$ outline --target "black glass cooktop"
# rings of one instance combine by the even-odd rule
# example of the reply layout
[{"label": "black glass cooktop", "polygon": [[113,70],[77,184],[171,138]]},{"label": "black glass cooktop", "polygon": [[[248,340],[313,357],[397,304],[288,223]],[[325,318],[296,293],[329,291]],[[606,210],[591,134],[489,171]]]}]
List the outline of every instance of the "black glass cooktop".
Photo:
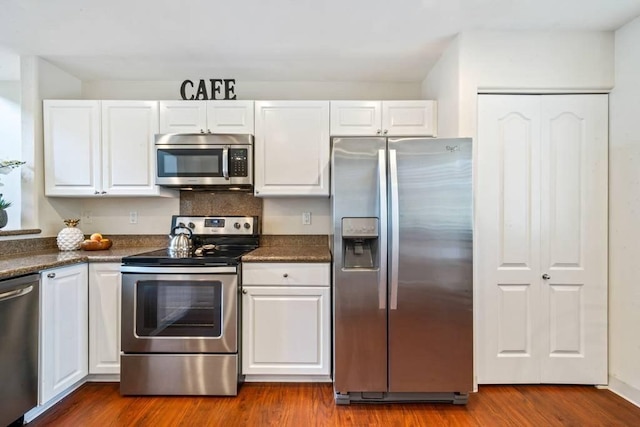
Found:
[{"label": "black glass cooktop", "polygon": [[123,257],[122,261],[124,265],[147,265],[152,266],[163,265],[167,266],[174,265],[237,265],[240,261],[241,256],[255,249],[255,246],[251,247],[243,246],[225,246],[212,249],[204,249],[201,253],[194,248],[192,252],[186,255],[178,255],[171,253],[168,249],[164,249]]}]

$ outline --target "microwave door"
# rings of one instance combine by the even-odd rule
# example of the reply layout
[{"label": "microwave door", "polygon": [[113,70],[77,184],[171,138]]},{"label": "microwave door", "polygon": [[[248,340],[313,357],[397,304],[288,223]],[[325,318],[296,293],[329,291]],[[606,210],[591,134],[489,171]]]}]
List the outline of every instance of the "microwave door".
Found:
[{"label": "microwave door", "polygon": [[188,188],[216,186],[248,190],[252,189],[252,156],[251,147],[244,145],[195,146],[179,145],[156,145],[156,184],[162,186]]}]

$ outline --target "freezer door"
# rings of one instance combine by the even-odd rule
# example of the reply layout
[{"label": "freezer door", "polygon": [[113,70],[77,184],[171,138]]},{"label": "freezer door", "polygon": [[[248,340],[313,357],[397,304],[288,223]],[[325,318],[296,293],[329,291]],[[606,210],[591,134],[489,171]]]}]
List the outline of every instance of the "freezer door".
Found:
[{"label": "freezer door", "polygon": [[472,148],[470,139],[440,139],[402,138],[389,140],[389,225],[389,392],[470,392],[473,386],[472,351]]},{"label": "freezer door", "polygon": [[332,142],[332,196],[334,268],[333,272],[334,302],[334,384],[336,392],[386,391],[387,387],[387,346],[386,225],[386,210],[380,210],[380,204],[386,201],[386,138],[334,138]]}]

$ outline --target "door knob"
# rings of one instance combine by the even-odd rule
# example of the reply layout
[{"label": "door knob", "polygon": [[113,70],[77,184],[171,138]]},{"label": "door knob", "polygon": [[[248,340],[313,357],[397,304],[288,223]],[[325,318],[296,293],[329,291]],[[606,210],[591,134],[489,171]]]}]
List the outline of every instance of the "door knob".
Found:
[{"label": "door knob", "polygon": [[545,274],[542,275],[542,278],[545,280],[547,280],[551,278],[551,276],[550,275],[545,273]]}]

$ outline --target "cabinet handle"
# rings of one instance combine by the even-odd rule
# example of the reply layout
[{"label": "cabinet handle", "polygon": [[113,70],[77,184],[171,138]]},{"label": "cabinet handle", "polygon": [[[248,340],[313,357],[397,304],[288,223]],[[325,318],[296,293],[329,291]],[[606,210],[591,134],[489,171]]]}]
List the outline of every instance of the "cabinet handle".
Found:
[{"label": "cabinet handle", "polygon": [[204,129],[200,129],[200,133],[202,134],[206,133],[204,131]]},{"label": "cabinet handle", "polygon": [[288,273],[284,273],[283,276],[285,278],[289,277],[288,276]]},{"label": "cabinet handle", "polygon": [[47,276],[49,278],[55,278],[56,276],[56,274],[54,273],[48,273]]},{"label": "cabinet handle", "polygon": [[98,195],[101,193],[99,191],[95,191],[94,194],[94,195]]},{"label": "cabinet handle", "polygon": [[551,276],[550,275],[545,273],[545,274],[542,275],[542,279],[547,280],[551,278]]},{"label": "cabinet handle", "polygon": [[245,289],[243,289],[242,292],[242,294],[247,294],[248,291]]},{"label": "cabinet handle", "polygon": [[379,134],[377,135],[381,134],[381,129],[377,129],[376,134]]},{"label": "cabinet handle", "polygon": [[210,135],[212,133],[210,129],[207,129],[207,131]]},{"label": "cabinet handle", "polygon": [[107,192],[106,191],[102,191],[101,194],[107,194]]},{"label": "cabinet handle", "polygon": [[386,128],[383,132],[384,135],[387,135],[388,134],[388,130]]}]

